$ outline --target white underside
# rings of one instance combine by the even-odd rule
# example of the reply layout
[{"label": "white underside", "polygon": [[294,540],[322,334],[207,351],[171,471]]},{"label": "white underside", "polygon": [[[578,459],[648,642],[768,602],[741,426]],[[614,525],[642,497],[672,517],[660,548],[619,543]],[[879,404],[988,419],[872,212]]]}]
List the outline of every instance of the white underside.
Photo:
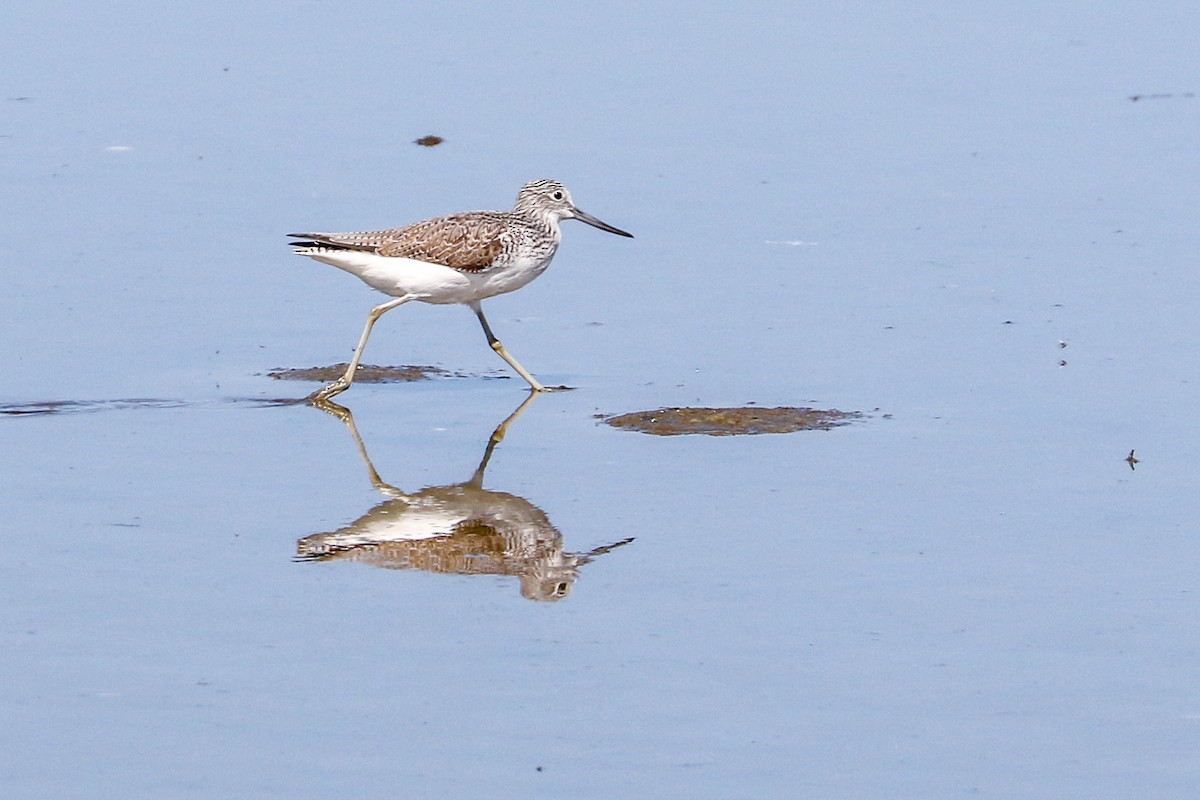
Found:
[{"label": "white underside", "polygon": [[331,544],[342,546],[354,546],[377,543],[405,541],[416,541],[452,535],[464,520],[463,516],[432,509],[407,509],[402,513],[381,518],[373,518],[324,537]]},{"label": "white underside", "polygon": [[355,275],[376,290],[394,297],[413,295],[414,299],[433,304],[461,304],[474,302],[521,288],[542,273],[549,264],[549,259],[519,259],[503,269],[472,273],[408,258],[383,256],[361,251],[308,248],[296,252]]},{"label": "white underside", "polygon": [[515,556],[531,556],[546,549],[540,543],[554,539],[558,534],[542,511],[519,496],[457,486],[428,488],[403,500],[395,500],[381,504],[351,524],[334,532],[317,536],[328,546],[349,547],[390,542],[425,540],[453,535],[465,524],[489,528],[510,541],[509,552]]}]

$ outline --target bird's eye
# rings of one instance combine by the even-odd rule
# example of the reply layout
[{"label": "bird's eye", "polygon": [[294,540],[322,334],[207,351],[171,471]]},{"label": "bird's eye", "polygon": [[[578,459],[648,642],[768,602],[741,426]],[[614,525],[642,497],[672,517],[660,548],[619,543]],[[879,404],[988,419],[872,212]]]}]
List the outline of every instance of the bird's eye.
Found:
[{"label": "bird's eye", "polygon": [[555,191],[552,196],[555,200],[561,201],[563,198],[563,191]]}]

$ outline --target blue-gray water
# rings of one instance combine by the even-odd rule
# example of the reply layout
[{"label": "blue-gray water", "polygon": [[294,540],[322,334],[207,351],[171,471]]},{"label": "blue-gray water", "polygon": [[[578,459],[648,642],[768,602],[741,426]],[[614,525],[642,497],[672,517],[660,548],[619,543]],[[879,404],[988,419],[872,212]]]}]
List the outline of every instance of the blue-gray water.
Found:
[{"label": "blue-gray water", "polygon": [[[0,13],[0,157],[4,276],[0,403],[101,402],[41,416],[1,416],[0,794],[7,798],[473,797],[1192,798],[1200,787],[1197,352],[1198,7],[1192,2],[947,4],[559,5],[231,3],[22,3]],[[637,235],[630,242],[572,222],[551,271],[521,292],[485,303],[496,333],[535,376],[577,390],[536,399],[493,454],[483,485],[540,509],[572,554],[635,538],[585,565],[563,601],[528,602],[517,578],[294,561],[298,539],[348,526],[382,503],[345,425],[316,409],[247,402],[300,395],[316,386],[269,380],[266,370],[346,361],[375,295],[348,275],[287,253],[288,230],[381,228],[460,209],[508,207],[526,179],[561,178],[583,209]],[[520,380],[465,379],[355,387],[343,396],[381,480],[410,491],[470,480],[493,430],[524,398]],[[870,412],[852,427],[782,436],[658,438],[608,429],[594,417],[661,406],[747,403]],[[409,305],[379,322],[366,362],[438,365],[476,375],[502,370],[468,310]],[[433,149],[411,143],[429,133],[447,140]]]}]

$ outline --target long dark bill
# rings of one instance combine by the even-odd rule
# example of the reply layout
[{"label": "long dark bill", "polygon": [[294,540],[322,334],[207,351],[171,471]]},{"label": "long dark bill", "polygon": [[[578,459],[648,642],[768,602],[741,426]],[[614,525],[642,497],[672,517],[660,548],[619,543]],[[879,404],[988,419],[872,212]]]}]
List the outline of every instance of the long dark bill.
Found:
[{"label": "long dark bill", "polygon": [[626,237],[633,238],[632,234],[612,226],[584,212],[577,208],[573,208],[574,218],[579,220],[604,231]]}]

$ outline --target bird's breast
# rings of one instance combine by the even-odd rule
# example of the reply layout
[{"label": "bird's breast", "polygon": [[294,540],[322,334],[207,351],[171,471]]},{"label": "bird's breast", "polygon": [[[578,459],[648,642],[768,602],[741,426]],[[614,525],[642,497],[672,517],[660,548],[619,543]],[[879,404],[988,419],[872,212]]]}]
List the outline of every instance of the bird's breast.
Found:
[{"label": "bird's breast", "polygon": [[484,272],[489,295],[510,292],[522,287],[541,275],[548,267],[557,249],[557,242],[544,242],[540,243],[523,243],[502,254],[495,264]]}]

